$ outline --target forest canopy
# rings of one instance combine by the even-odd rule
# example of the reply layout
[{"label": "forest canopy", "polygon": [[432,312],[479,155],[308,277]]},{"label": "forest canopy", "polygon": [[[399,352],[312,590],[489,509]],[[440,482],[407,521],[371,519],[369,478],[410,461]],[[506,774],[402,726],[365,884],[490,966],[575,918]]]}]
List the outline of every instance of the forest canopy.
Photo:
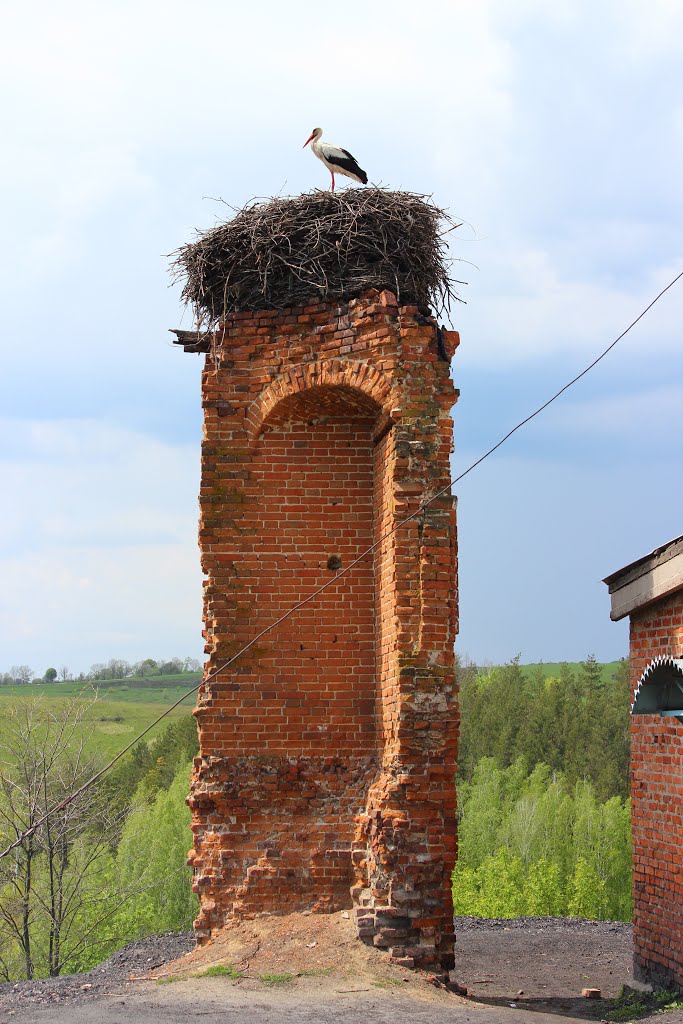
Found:
[{"label": "forest canopy", "polygon": [[459,776],[466,781],[472,781],[477,764],[483,757],[491,757],[500,768],[508,767],[521,757],[531,769],[541,763],[562,774],[569,785],[586,780],[591,782],[596,798],[603,801],[615,795],[625,799],[629,793],[630,729],[629,708],[629,664],[627,660],[620,661],[613,672],[606,672],[593,656],[575,666],[562,663],[552,675],[541,665],[525,668],[517,657],[502,667],[459,666],[461,728],[459,758]]}]

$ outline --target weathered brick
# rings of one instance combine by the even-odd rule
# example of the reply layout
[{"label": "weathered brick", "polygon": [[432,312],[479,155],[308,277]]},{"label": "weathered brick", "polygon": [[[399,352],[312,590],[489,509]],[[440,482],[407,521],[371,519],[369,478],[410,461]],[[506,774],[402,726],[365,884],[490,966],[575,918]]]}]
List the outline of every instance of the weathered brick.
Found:
[{"label": "weathered brick", "polygon": [[[632,814],[634,922],[634,976],[658,987],[683,990],[683,882],[681,852],[683,848],[683,819],[679,813],[683,791],[683,726],[677,720],[656,715],[642,715],[631,718],[631,792]],[[647,666],[657,655],[683,658],[683,589],[631,614],[630,643],[632,695]]]}]

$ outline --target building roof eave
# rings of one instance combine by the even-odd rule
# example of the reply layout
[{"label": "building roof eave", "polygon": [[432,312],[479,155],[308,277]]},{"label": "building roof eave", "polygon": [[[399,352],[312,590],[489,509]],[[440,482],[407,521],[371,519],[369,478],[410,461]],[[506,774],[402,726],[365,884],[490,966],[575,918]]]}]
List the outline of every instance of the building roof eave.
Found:
[{"label": "building roof eave", "polygon": [[612,599],[610,616],[613,621],[617,621],[634,611],[644,607],[656,600],[660,600],[677,590],[683,587],[683,535],[660,546],[650,553],[606,577],[603,581],[608,587]]}]

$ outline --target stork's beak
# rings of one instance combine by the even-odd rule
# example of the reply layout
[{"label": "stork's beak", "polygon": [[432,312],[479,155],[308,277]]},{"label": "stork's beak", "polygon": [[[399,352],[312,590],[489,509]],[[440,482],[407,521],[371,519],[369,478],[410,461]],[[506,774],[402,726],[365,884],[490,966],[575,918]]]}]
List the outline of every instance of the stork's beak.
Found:
[{"label": "stork's beak", "polygon": [[313,132],[304,144],[305,145],[301,148],[305,148],[313,139],[315,135],[315,132]]}]

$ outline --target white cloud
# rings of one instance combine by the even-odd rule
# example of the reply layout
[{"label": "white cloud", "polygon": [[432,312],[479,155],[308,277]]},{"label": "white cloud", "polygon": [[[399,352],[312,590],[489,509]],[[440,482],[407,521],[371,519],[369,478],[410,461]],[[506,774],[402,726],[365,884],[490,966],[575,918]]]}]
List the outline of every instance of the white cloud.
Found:
[{"label": "white cloud", "polygon": [[638,0],[618,0],[619,20],[617,38],[625,57],[633,64],[649,63],[664,56],[681,54],[683,42],[683,6],[679,0],[652,0],[645,6]]},{"label": "white cloud", "polygon": [[[109,468],[112,463],[128,467],[142,459],[152,456],[155,463],[158,458],[177,457],[176,450],[123,425],[113,424],[92,418],[78,418],[53,420],[0,418],[0,437],[4,442],[5,451],[19,452],[25,460],[43,460],[53,466],[55,462],[80,464],[87,463],[106,463]],[[0,455],[3,447],[0,443]]]},{"label": "white cloud", "polygon": [[136,657],[153,648],[194,653],[200,648],[201,578],[196,540],[199,452],[196,446],[166,444],[134,431],[93,421],[38,422],[1,420],[0,437],[13,440],[11,456],[0,457],[0,474],[6,499],[0,506],[0,577],[4,581],[0,597],[0,659],[9,663],[62,660],[74,668],[108,656]]},{"label": "white cloud", "polygon": [[135,544],[115,551],[100,547],[76,546],[22,554],[21,558],[0,558],[0,574],[4,583],[0,595],[0,671],[16,663],[28,663],[41,674],[48,664],[67,664],[74,671],[84,671],[94,662],[117,656],[133,661],[143,657],[160,655],[201,656],[201,583],[196,546],[188,542],[162,545]]},{"label": "white cloud", "polygon": [[643,390],[639,392],[629,392],[587,401],[571,401],[562,405],[557,405],[547,414],[546,425],[551,431],[559,429],[568,434],[586,434],[597,437],[612,436],[623,440],[624,446],[645,436],[646,442],[655,447],[657,437],[662,438],[662,446],[668,448],[671,441],[675,444],[683,435],[683,387],[675,385]]},{"label": "white cloud", "polygon": [[[463,344],[457,358],[467,365],[483,365],[494,360],[496,365],[544,359],[560,353],[598,354],[626,328],[657,294],[683,267],[681,262],[656,267],[646,272],[638,284],[590,282],[559,273],[549,251],[521,248],[516,254],[497,252],[495,264],[488,267],[485,283],[480,274],[474,274],[467,294],[468,306],[455,308],[454,318],[463,336]],[[683,284],[681,280],[620,344],[620,354],[644,352],[651,358],[656,352],[679,351]]]},{"label": "white cloud", "polygon": [[154,186],[152,176],[142,173],[133,155],[124,149],[113,145],[103,145],[97,148],[80,153],[78,159],[65,169],[57,198],[57,208],[60,215],[69,220],[88,215],[112,197],[132,194],[149,192]]},{"label": "white cloud", "polygon": [[58,544],[97,542],[105,549],[137,543],[162,544],[186,539],[188,527],[196,520],[199,464],[199,449],[191,445],[171,445],[123,428],[91,420],[49,421],[4,421],[0,421],[0,436],[5,437],[5,458],[0,454],[0,466],[5,492],[15,498],[0,507],[0,550],[39,549]]},{"label": "white cloud", "polygon": [[151,176],[142,172],[135,157],[123,148],[104,144],[92,149],[80,148],[75,151],[53,153],[47,161],[45,150],[34,146],[16,155],[14,164],[6,164],[4,173],[0,172],[0,182],[5,190],[27,197],[27,181],[21,179],[25,165],[34,164],[34,170],[30,173],[31,187],[35,192],[34,215],[29,214],[28,224],[22,222],[23,214],[13,222],[11,215],[5,222],[3,232],[5,244],[12,244],[14,258],[9,271],[23,284],[29,280],[34,286],[38,277],[48,279],[62,273],[74,260],[79,251],[84,224],[112,203],[122,201],[141,201],[153,192],[154,182]]}]

